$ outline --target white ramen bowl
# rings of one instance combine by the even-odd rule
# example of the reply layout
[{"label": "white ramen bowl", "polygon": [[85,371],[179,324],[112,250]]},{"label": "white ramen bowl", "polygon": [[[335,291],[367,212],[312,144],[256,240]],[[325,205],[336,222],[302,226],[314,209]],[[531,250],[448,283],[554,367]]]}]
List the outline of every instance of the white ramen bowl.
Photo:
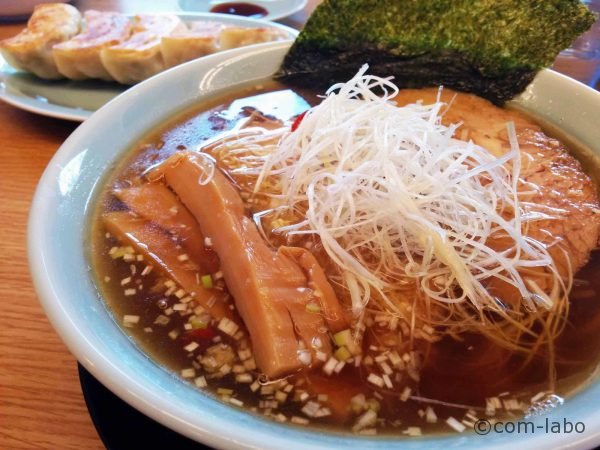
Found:
[{"label": "white ramen bowl", "polygon": [[[277,423],[226,405],[182,381],[146,356],[121,330],[107,309],[94,284],[88,260],[89,220],[96,194],[103,189],[102,181],[129,148],[149,131],[183,109],[226,91],[235,91],[238,85],[267,78],[276,71],[289,47],[290,43],[269,43],[202,58],[158,75],[132,88],[97,111],[68,138],[50,162],[39,184],[31,210],[28,239],[30,266],[37,293],[51,323],[74,355],[93,375],[118,396],[148,416],[183,435],[218,448],[303,449],[346,449],[350,447],[365,449],[505,448],[510,445],[512,450],[538,448],[555,448],[569,445],[573,448],[590,448],[600,444],[600,383],[591,382],[549,415],[534,420],[535,425],[543,425],[545,419],[585,423],[585,431],[581,433],[548,434],[537,428],[535,433],[491,433],[485,436],[468,433],[418,438],[370,437],[299,428]],[[541,72],[523,95],[516,100],[519,106],[534,113],[600,153],[600,93],[557,73],[547,70]]]}]

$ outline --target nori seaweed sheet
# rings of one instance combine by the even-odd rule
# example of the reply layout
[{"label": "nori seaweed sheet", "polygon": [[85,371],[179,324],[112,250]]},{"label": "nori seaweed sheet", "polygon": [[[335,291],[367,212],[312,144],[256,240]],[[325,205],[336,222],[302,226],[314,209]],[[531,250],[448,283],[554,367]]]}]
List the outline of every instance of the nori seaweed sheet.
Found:
[{"label": "nori seaweed sheet", "polygon": [[399,87],[421,87],[442,85],[479,95],[497,104],[502,104],[524,90],[539,70],[552,64],[557,54],[594,23],[596,17],[578,0],[325,0],[315,11],[289,51],[276,77],[294,85],[322,89],[334,83],[348,81],[365,62],[370,65],[369,73],[384,76],[392,75]]}]

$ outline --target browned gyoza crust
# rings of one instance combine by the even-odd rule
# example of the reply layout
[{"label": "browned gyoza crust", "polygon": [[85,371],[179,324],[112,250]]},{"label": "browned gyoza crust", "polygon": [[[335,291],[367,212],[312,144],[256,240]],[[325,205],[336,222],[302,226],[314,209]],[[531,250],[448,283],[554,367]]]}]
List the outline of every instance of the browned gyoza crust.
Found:
[{"label": "browned gyoza crust", "polygon": [[49,3],[36,6],[34,11],[27,23],[27,27],[14,37],[0,41],[0,52],[10,65],[21,70],[29,71],[41,78],[50,79],[57,79],[62,77],[53,58],[52,51],[53,46],[71,38],[80,31],[81,15],[75,7],[65,4],[55,4]]}]

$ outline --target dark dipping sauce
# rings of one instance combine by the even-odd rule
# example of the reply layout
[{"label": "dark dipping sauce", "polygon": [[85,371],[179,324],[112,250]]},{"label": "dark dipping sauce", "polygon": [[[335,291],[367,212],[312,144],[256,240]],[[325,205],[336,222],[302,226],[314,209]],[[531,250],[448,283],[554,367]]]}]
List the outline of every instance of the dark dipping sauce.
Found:
[{"label": "dark dipping sauce", "polygon": [[259,18],[264,17],[268,15],[268,11],[264,8],[260,6],[254,4],[241,2],[229,2],[225,3],[221,3],[210,8],[210,12],[214,13],[218,13],[236,15],[255,18]]},{"label": "dark dipping sauce", "polygon": [[[125,315],[139,316],[139,322],[123,329],[139,347],[157,362],[176,373],[195,368],[195,374],[186,377],[191,384],[203,373],[195,361],[198,352],[183,349],[192,341],[184,338],[187,316],[171,308],[180,301],[172,294],[165,302],[164,279],[156,269],[142,277],[147,262],[114,260],[108,255],[112,247],[124,245],[106,234],[100,215],[106,212],[124,210],[125,206],[111,194],[112,189],[126,187],[150,167],[156,165],[178,151],[195,148],[205,140],[232,127],[255,110],[285,120],[290,120],[319,100],[310,92],[292,90],[268,80],[260,87],[248,87],[228,96],[214,99],[184,112],[144,137],[128,154],[105,182],[106,190],[101,193],[92,226],[90,254],[101,294],[119,324]],[[377,433],[403,436],[409,427],[418,427],[424,434],[452,432],[445,420],[450,417],[462,421],[467,413],[485,419],[486,398],[495,397],[501,402],[510,401],[529,403],[530,399],[541,391],[548,391],[547,378],[548,370],[543,356],[536,356],[525,366],[525,357],[503,349],[479,336],[465,335],[459,340],[445,338],[431,346],[427,361],[420,373],[420,382],[410,395],[460,404],[465,408],[405,399],[402,386],[392,395],[379,395],[365,379],[366,375],[362,367],[347,366],[340,374],[335,374],[312,399],[324,405],[339,395],[364,394],[366,399],[378,401],[379,417],[386,420],[377,424]],[[580,387],[594,374],[600,354],[600,251],[594,250],[586,266],[575,275],[567,326],[555,342],[557,383],[554,393],[560,396],[567,396]],[[306,392],[307,384],[286,391],[291,383],[277,385],[261,394],[264,386],[254,393],[250,384],[237,383],[234,372],[220,379],[208,379],[208,387],[203,391],[230,403],[228,392],[234,392],[234,398],[243,403],[244,410],[290,424],[307,425],[291,419],[300,417],[307,420],[301,409],[306,403],[298,398],[298,393]],[[310,419],[310,427],[324,427],[331,430],[349,431],[359,415],[334,415]],[[495,415],[502,419],[523,417],[523,409],[507,407]],[[435,412],[437,422],[425,420],[429,405]],[[288,398],[276,408],[268,408],[277,396]],[[220,335],[221,342],[236,345],[229,336]],[[158,316],[168,317],[168,324],[156,324]],[[135,288],[135,295],[124,295],[124,288]],[[120,281],[131,279],[125,286]]]}]

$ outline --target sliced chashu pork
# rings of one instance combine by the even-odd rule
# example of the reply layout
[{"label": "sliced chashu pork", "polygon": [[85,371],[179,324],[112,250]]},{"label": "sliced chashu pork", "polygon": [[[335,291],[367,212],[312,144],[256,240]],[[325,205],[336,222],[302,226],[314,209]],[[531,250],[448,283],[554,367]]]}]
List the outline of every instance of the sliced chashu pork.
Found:
[{"label": "sliced chashu pork", "polygon": [[[495,106],[489,102],[476,96],[444,89],[441,99],[449,105],[444,111],[442,120],[445,124],[462,123],[456,137],[463,140],[471,140],[499,157],[510,150],[507,131],[507,122],[514,122],[521,153],[521,190],[528,192],[520,196],[524,212],[543,213],[550,217],[528,222],[525,234],[549,246],[550,253],[563,277],[567,275],[569,269],[574,273],[588,261],[591,251],[598,246],[600,234],[600,208],[597,188],[594,182],[584,171],[579,161],[557,140],[546,135],[539,126],[520,112]],[[402,90],[396,99],[400,106],[421,100],[426,104],[436,102],[438,89]],[[519,301],[520,297],[514,288],[501,287],[495,282],[491,282],[502,299],[508,301]],[[535,274],[536,281],[546,290],[550,287],[544,284],[543,269],[539,267]]]}]

